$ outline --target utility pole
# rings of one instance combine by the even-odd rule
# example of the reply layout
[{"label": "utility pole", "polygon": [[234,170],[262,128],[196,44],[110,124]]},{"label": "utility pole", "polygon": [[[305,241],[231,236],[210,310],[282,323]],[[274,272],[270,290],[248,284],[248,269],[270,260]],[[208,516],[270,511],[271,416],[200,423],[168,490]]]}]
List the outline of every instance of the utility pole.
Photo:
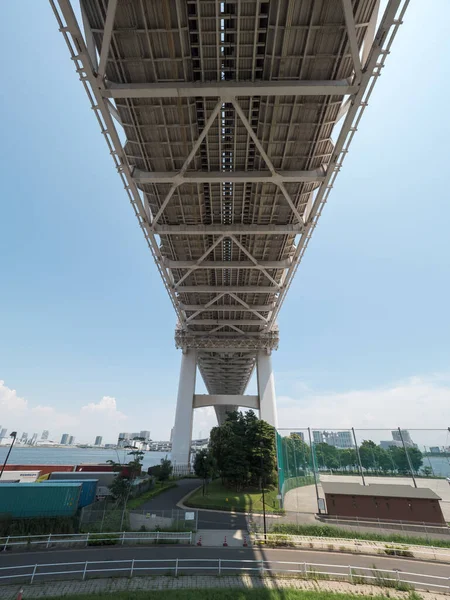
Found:
[{"label": "utility pole", "polygon": [[265,505],[265,500],[264,481],[263,476],[264,470],[263,455],[263,451],[264,445],[262,441],[260,443],[260,450],[261,448],[260,454],[261,464],[260,462],[261,472],[261,489],[262,493],[263,513],[263,518],[264,538],[265,543],[267,540],[266,516]]}]

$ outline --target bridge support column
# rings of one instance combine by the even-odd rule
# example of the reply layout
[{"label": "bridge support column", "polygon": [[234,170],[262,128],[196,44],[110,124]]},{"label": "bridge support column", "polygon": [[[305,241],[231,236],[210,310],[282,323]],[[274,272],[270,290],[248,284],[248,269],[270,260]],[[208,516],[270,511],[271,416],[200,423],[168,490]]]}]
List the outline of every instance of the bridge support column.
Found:
[{"label": "bridge support column", "polygon": [[182,355],[175,421],[173,436],[171,458],[173,463],[179,466],[189,464],[192,433],[195,389],[197,361],[197,351],[193,349],[183,351]]},{"label": "bridge support column", "polygon": [[222,405],[218,406],[215,406],[216,418],[217,416],[218,424],[219,426],[224,425],[223,424],[226,420],[228,411],[229,412],[233,412],[233,411],[238,409],[238,406],[232,405]]},{"label": "bridge support column", "polygon": [[257,354],[257,379],[260,414],[260,418],[275,427],[278,427],[274,378],[272,367],[271,355],[264,350],[260,350]]}]

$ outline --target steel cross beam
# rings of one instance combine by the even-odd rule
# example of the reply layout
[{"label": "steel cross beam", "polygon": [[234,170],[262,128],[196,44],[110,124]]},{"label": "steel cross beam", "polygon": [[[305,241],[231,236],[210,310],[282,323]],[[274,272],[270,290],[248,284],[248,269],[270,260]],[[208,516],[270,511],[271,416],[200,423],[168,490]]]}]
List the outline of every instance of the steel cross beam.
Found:
[{"label": "steel cross beam", "polygon": [[[209,261],[203,260],[201,264],[202,268],[215,269],[258,269],[261,267],[268,269],[286,269],[290,267],[292,262],[290,258],[285,260],[273,261],[257,261],[257,265],[254,261]],[[171,269],[180,269],[196,267],[199,261],[194,260],[172,260],[164,257],[162,260],[163,265]],[[225,237],[224,235],[221,239]]]},{"label": "steel cross beam", "polygon": [[208,97],[224,98],[225,101],[230,101],[240,97],[267,96],[343,96],[357,93],[357,87],[345,80],[327,81],[272,81],[255,83],[223,81],[219,82],[199,83],[179,82],[173,83],[127,84],[108,81],[101,92],[104,97],[117,99],[126,98],[175,98]]},{"label": "steel cross beam", "polygon": [[277,185],[285,183],[314,182],[319,182],[324,180],[326,169],[323,167],[309,171],[240,171],[204,172],[200,171],[190,172],[186,172],[183,176],[178,172],[149,172],[134,168],[133,173],[133,179],[139,184],[171,184],[175,185],[213,183],[218,183],[222,182],[231,183],[271,183]]},{"label": "steel cross beam", "polygon": [[225,225],[221,224],[213,225],[205,225],[201,224],[195,225],[186,225],[157,225],[151,230],[159,235],[189,235],[200,236],[215,235],[215,234],[228,236],[233,235],[294,235],[301,234],[304,230],[304,226],[299,224],[271,225],[262,225],[252,224],[248,225],[240,224]]}]

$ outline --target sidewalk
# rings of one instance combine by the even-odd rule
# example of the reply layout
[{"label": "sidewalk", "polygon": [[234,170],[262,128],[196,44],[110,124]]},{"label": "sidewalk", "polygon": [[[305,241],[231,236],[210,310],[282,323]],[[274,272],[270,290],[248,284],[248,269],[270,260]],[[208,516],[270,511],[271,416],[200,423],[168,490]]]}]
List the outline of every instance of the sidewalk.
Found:
[{"label": "sidewalk", "polygon": [[[252,588],[293,589],[304,590],[327,591],[337,593],[351,593],[355,595],[377,596],[383,594],[396,599],[408,599],[410,593],[368,585],[354,585],[346,582],[328,581],[306,581],[301,579],[270,577],[257,577],[246,575],[240,576],[182,576],[178,578],[172,577],[143,577],[115,579],[107,578],[84,581],[75,581],[53,582],[22,586],[24,599],[53,597],[60,598],[68,595],[85,594],[102,594],[123,591],[157,591],[185,589]],[[0,600],[15,600],[19,589],[18,585],[0,586]],[[442,600],[444,595],[433,592],[424,592],[420,589],[420,596],[425,600]]]}]

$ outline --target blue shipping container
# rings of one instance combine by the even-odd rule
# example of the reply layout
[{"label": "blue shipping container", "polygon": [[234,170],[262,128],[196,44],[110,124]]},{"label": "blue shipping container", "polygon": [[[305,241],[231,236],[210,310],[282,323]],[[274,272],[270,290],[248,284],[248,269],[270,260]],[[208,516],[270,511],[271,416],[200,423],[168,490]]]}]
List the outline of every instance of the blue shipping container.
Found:
[{"label": "blue shipping container", "polygon": [[73,516],[78,509],[79,499],[81,492],[81,483],[65,483],[53,482],[54,485],[38,483],[16,483],[2,484],[0,488],[0,515],[6,515],[13,518],[56,517]]},{"label": "blue shipping container", "polygon": [[[97,493],[98,479],[85,479],[75,480],[72,479],[68,480],[56,480],[60,483],[79,483],[82,485],[79,500],[78,508],[82,508],[87,506],[95,502]],[[55,481],[47,480],[45,481],[39,482],[43,485],[50,485],[55,483]]]}]

